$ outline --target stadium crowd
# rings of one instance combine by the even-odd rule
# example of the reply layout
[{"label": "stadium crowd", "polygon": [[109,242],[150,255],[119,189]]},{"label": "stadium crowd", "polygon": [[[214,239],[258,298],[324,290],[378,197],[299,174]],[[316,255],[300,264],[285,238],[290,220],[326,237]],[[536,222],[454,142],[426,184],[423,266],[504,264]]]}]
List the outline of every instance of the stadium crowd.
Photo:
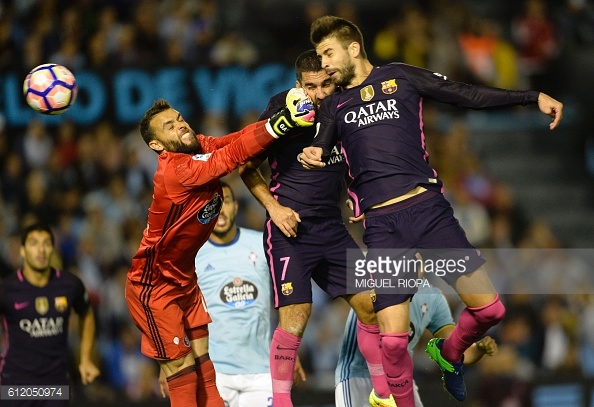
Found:
[{"label": "stadium crowd", "polygon": [[[522,0],[501,8],[498,1],[428,0],[404,1],[354,1],[134,0],[119,1],[1,0],[0,5],[0,72],[28,70],[47,61],[65,65],[75,72],[81,69],[106,71],[122,67],[149,67],[174,65],[220,67],[239,65],[250,68],[271,61],[292,64],[297,54],[310,47],[308,36],[310,22],[329,12],[356,22],[373,42],[367,45],[372,63],[400,61],[447,74],[451,79],[512,89],[536,89],[553,92],[559,84],[550,82],[550,68],[568,51],[594,47],[594,6],[586,0]],[[86,388],[84,396],[92,400],[113,401],[122,396],[135,401],[160,397],[157,365],[139,353],[139,333],[131,323],[124,297],[125,276],[144,229],[157,156],[144,146],[137,129],[121,127],[108,119],[82,128],[66,120],[51,126],[33,119],[26,128],[10,128],[0,116],[0,278],[19,268],[19,229],[37,219],[54,227],[61,266],[80,276],[89,291],[97,317],[99,339],[96,357],[103,373],[98,383]],[[594,377],[594,295],[516,295],[503,295],[508,315],[492,334],[499,342],[500,355],[469,370],[469,382],[484,389],[473,393],[486,406],[501,406],[511,398],[527,404],[533,380],[539,376],[566,373]],[[510,185],[488,174],[471,142],[473,135],[467,123],[450,108],[430,104],[423,115],[431,163],[445,184],[445,191],[472,243],[479,248],[526,248],[549,249],[564,247],[544,220],[525,217]],[[311,378],[302,385],[332,390],[340,340],[348,310],[343,303],[329,302],[319,293],[299,357]],[[225,179],[232,186],[240,202],[239,225],[262,231],[264,213],[235,173]],[[254,118],[203,114],[194,128],[207,135],[225,134]],[[428,380],[439,380],[425,352],[416,352],[415,371]],[[348,225],[353,235],[360,243],[361,225]],[[562,266],[582,274],[584,266],[576,262]],[[476,376],[490,379],[477,382]]]}]

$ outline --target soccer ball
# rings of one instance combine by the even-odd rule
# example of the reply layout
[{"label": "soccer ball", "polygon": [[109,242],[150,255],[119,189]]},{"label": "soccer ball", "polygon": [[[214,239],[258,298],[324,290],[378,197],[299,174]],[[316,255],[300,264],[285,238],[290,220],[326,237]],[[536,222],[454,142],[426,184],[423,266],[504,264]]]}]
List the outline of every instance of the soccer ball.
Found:
[{"label": "soccer ball", "polygon": [[63,113],[74,103],[77,93],[77,86],[75,77],[68,69],[63,66],[55,64],[43,64],[33,69],[27,76],[23,84],[23,92],[25,96],[27,104],[36,111],[43,114],[54,115]]}]

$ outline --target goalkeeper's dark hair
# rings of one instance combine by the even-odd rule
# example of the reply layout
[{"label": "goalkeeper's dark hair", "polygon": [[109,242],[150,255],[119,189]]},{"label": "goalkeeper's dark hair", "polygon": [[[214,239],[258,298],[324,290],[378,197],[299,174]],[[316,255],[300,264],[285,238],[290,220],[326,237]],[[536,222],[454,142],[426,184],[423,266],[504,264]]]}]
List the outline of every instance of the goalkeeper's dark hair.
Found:
[{"label": "goalkeeper's dark hair", "polygon": [[316,73],[322,70],[320,59],[314,49],[309,50],[304,52],[298,56],[295,62],[295,67],[296,77],[297,81],[302,82],[303,73],[309,72]]},{"label": "goalkeeper's dark hair", "polygon": [[168,109],[172,108],[169,103],[165,100],[160,98],[154,102],[152,106],[146,111],[143,117],[140,122],[139,127],[140,133],[143,139],[148,146],[149,142],[155,139],[155,135],[150,126],[150,122],[153,117],[158,114]]},{"label": "goalkeeper's dark hair", "polygon": [[316,46],[324,40],[330,37],[336,37],[345,50],[352,42],[356,42],[360,44],[360,53],[363,58],[368,58],[365,50],[363,36],[359,28],[353,23],[345,19],[339,17],[327,15],[316,19],[312,24],[310,30],[310,40],[313,45]]}]

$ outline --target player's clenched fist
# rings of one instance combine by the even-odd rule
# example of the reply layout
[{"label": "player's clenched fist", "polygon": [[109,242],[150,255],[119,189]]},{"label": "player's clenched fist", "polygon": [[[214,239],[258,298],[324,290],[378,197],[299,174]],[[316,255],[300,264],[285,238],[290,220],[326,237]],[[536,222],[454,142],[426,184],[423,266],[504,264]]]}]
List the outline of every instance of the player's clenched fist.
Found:
[{"label": "player's clenched fist", "polygon": [[302,127],[308,127],[313,125],[315,120],[315,107],[313,102],[305,93],[303,89],[299,88],[293,88],[288,93],[286,97],[286,106],[273,115],[268,121],[272,129],[277,136],[283,136],[291,129],[297,126]]}]

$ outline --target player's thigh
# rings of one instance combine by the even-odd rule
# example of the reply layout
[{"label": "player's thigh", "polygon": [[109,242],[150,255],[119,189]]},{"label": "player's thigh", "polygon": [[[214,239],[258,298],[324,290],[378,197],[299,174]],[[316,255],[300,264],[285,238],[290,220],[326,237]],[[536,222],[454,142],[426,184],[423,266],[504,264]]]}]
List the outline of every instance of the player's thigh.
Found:
[{"label": "player's thigh", "polygon": [[392,305],[377,311],[377,316],[380,332],[385,333],[397,333],[408,332],[410,323],[409,310],[410,298],[405,301],[396,305]]},{"label": "player's thigh", "polygon": [[270,373],[260,373],[256,374],[249,374],[241,375],[242,385],[242,389],[239,395],[239,407],[272,407],[272,379]]},{"label": "player's thigh", "polygon": [[270,226],[271,221],[268,219],[264,234],[264,248],[271,275],[274,301],[274,305],[276,308],[291,304],[311,302],[312,298],[311,278],[313,269],[321,260],[321,254],[312,246],[305,244],[306,236],[299,235],[295,238],[287,238],[274,225]]},{"label": "player's thigh", "polygon": [[216,372],[216,385],[218,390],[221,397],[224,401],[226,407],[238,407],[240,406],[239,402],[240,386],[238,375],[229,375]]},{"label": "player's thigh", "polygon": [[[348,231],[341,218],[334,218],[316,222],[312,227],[312,235],[322,237],[313,248],[323,254],[323,261],[318,264],[313,272],[312,277],[319,287],[329,295],[332,299],[342,296],[364,290],[349,291],[348,287],[349,269],[354,271],[354,266],[358,260],[364,259],[364,254],[358,245],[354,240]],[[353,272],[351,277],[355,277]],[[355,286],[354,282],[351,286]]]},{"label": "player's thigh", "polygon": [[338,384],[335,389],[335,401],[336,407],[369,407],[369,396],[373,386],[370,378],[353,377],[343,381]]},{"label": "player's thigh", "polygon": [[[441,194],[437,194],[430,199],[420,203],[411,208],[411,214],[416,220],[414,231],[417,235],[417,245],[424,260],[429,263],[425,265],[425,271],[428,275],[432,273],[441,278],[449,284],[453,284],[460,276],[469,275],[484,264],[485,260],[480,253],[469,241],[463,229],[454,215],[453,209],[448,201]],[[447,263],[448,267],[444,267]]]},{"label": "player's thigh", "polygon": [[[128,280],[126,287],[126,298],[132,320],[142,333],[141,344],[141,352],[148,357],[158,360],[177,360],[191,352],[190,340],[186,334],[188,311],[180,306],[180,302],[185,304],[196,295],[194,290],[190,289],[188,293],[165,283],[150,285],[133,282]],[[205,325],[210,322],[210,318],[203,308],[199,316],[194,314],[191,318],[192,323]]]},{"label": "player's thigh", "polygon": [[344,297],[347,302],[356,313],[358,319],[364,324],[373,325],[377,324],[377,317],[374,311],[373,300],[375,296],[372,290],[368,290],[355,294],[346,295]]},{"label": "player's thigh", "polygon": [[458,293],[462,301],[469,307],[480,307],[493,301],[496,297],[497,293],[485,269],[481,265],[478,269],[471,273],[460,276],[452,285],[452,286]]}]

